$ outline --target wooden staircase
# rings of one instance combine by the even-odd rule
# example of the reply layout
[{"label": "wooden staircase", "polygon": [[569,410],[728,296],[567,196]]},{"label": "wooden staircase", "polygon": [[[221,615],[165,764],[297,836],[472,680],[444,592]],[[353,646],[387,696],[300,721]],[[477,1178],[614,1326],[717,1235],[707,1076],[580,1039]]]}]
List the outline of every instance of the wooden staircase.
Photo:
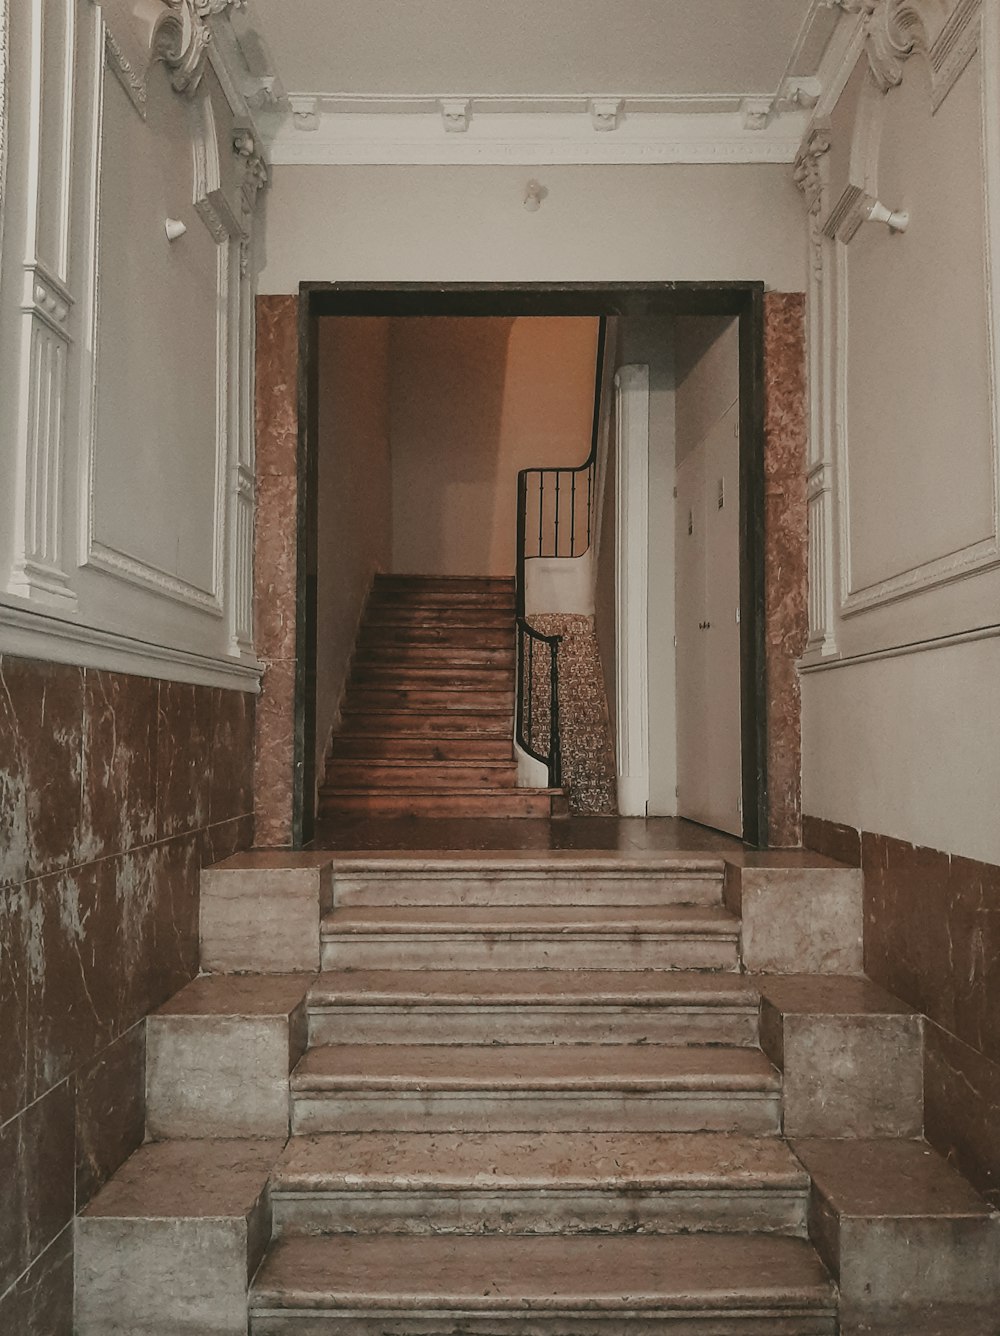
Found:
[{"label": "wooden staircase", "polygon": [[514,581],[509,578],[378,576],[361,625],[352,674],[342,709],[342,727],[334,741],[320,793],[319,817],[548,817],[567,813],[563,790],[518,787],[512,740],[515,679],[514,646]]}]

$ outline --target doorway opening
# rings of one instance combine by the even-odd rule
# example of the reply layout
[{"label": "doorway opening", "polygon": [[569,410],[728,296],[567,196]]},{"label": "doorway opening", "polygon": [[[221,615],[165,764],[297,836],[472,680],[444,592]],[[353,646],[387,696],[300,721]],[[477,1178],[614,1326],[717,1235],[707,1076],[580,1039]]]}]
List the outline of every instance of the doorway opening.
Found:
[{"label": "doorway opening", "polygon": [[[721,556],[706,555],[704,569],[671,592],[670,619],[653,614],[642,629],[647,685],[648,800],[644,813],[674,812],[734,833],[760,848],[767,844],[766,687],[763,602],[764,535],[763,285],[754,283],[479,286],[387,285],[313,283],[301,285],[299,321],[300,370],[297,660],[296,664],[294,838],[297,846],[312,838],[318,770],[330,703],[318,694],[317,657],[323,637],[323,543],[331,528],[321,481],[324,417],[349,408],[349,387],[342,384],[332,396],[325,350],[336,321],[389,321],[399,332],[399,346],[425,344],[429,322],[465,318],[504,325],[537,318],[614,326],[617,331],[611,370],[618,384],[604,407],[610,418],[609,461],[621,447],[623,421],[631,411],[623,402],[636,367],[646,366],[648,396],[645,408],[648,457],[641,470],[649,500],[645,570],[651,596],[681,568],[682,481],[701,470],[700,510],[705,519],[723,514],[727,528]],[[413,504],[428,468],[411,452],[388,466],[394,554],[381,560],[382,569],[446,565],[421,575],[480,574],[451,567],[472,560],[446,511],[431,525],[425,504]],[[726,362],[722,399],[735,382],[738,392],[720,416],[719,432],[729,431],[722,506],[718,506],[718,468],[711,441],[692,438],[693,403],[702,355],[711,363],[713,349],[735,354],[735,365]],[[715,589],[725,561],[733,585],[724,594],[732,620],[726,649],[692,659],[684,618],[698,604],[690,588]],[[716,733],[725,746],[712,753],[728,770],[727,806],[698,806],[697,788],[684,777],[699,746],[703,754]],[[677,696],[677,689],[712,671],[725,654],[730,705],[727,719],[694,696]],[[669,356],[675,424],[668,461],[657,433],[656,412],[662,412],[663,360]],[[605,675],[613,720],[619,725],[635,699],[621,672],[615,664]],[[626,562],[620,540],[639,531],[636,513],[619,507],[618,527],[612,517],[605,534],[616,550],[619,573]],[[673,722],[672,756],[664,767],[657,721],[666,712]],[[658,513],[664,481],[673,482],[675,461],[677,494],[666,498],[670,514]],[[509,505],[512,529],[514,498],[498,495],[489,501],[500,514]],[[624,643],[619,597],[613,643]],[[405,372],[415,393],[421,378],[412,362]],[[692,721],[701,707],[708,722],[698,729]],[[667,535],[676,535],[676,553],[663,547]],[[679,806],[669,807],[671,777]],[[464,461],[465,473],[476,473],[473,460]],[[551,463],[542,450],[538,465]],[[669,683],[669,709],[662,690]],[[710,488],[716,513],[707,505]],[[697,621],[713,620],[706,610]]]}]

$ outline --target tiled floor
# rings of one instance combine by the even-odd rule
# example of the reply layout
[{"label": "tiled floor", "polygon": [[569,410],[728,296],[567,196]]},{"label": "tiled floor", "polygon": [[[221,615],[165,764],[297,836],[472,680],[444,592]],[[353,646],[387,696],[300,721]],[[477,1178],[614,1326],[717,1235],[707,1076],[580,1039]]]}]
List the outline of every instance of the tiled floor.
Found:
[{"label": "tiled floor", "polygon": [[575,817],[558,819],[380,819],[343,818],[319,824],[310,848],[329,850],[372,850],[445,851],[468,850],[525,851],[615,851],[628,854],[682,851],[731,855],[745,848],[739,840],[691,822],[674,818]]}]

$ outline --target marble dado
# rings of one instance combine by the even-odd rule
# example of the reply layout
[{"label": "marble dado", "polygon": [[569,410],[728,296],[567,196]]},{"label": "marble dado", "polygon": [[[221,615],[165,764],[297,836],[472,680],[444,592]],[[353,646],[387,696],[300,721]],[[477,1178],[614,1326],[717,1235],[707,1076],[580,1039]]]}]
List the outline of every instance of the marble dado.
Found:
[{"label": "marble dado", "polygon": [[986,1198],[1000,1206],[1000,1142],[997,1137],[997,1110],[1000,1106],[1000,918],[1000,868],[821,819],[805,817],[803,842],[810,848],[863,869],[865,889],[864,953],[866,974],[928,1017],[925,1033],[925,1116],[928,1139],[952,1160]]},{"label": "marble dado", "polygon": [[252,844],[252,761],[254,697],[235,692],[5,657],[0,660],[0,1183],[0,1330],[27,1336],[70,1336],[72,1317],[72,1217],[143,1140],[144,1045],[142,1019],[198,972],[198,881],[200,869]]}]

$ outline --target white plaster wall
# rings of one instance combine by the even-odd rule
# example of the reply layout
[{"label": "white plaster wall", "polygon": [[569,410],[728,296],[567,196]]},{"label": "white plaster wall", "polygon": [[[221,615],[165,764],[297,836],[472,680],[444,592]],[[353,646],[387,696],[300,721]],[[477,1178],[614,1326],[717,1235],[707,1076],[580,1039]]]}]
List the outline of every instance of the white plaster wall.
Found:
[{"label": "white plaster wall", "polygon": [[[811,524],[833,526],[830,560],[814,551],[811,578],[816,590],[827,589],[834,614],[831,652],[826,660],[813,655],[803,679],[803,808],[807,814],[1000,863],[1000,642],[996,637],[1000,596],[998,353],[1000,338],[997,237],[1000,233],[1000,10],[986,4],[978,51],[933,111],[930,67],[919,50],[904,64],[902,84],[880,103],[881,145],[868,167],[868,188],[894,207],[911,210],[911,228],[900,236],[865,222],[849,245],[823,242],[821,275],[811,290],[823,377],[833,388],[831,414],[821,415],[810,458],[826,461],[833,491],[812,501]],[[849,180],[852,136],[865,143],[864,55],[834,113],[826,209],[833,208]]]},{"label": "white plaster wall", "polygon": [[[520,469],[541,466],[574,467],[589,454],[592,430],[598,319],[577,317],[431,318],[393,319],[390,346],[390,410],[393,489],[393,571],[411,574],[513,576],[515,563],[517,474]],[[561,550],[568,537],[568,491],[561,497]],[[577,524],[585,524],[586,483],[578,489]],[[551,514],[547,495],[545,510],[548,523]]]},{"label": "white plaster wall", "polygon": [[[678,166],[588,166],[533,169],[514,167],[277,167],[268,196],[261,290],[270,293],[293,293],[301,280],[466,281],[761,280],[777,290],[800,291],[805,286],[800,203],[787,165]],[[526,179],[535,174],[549,191],[540,210],[532,215],[522,208]]]},{"label": "white plaster wall", "polygon": [[677,808],[676,703],[674,561],[675,397],[675,320],[671,317],[626,317],[619,322],[618,365],[640,364],[649,366],[649,460],[648,517],[647,664],[649,749],[649,795],[647,808],[649,815],[675,815]]},{"label": "white plaster wall", "polygon": [[390,320],[378,318],[336,318],[320,321],[319,345],[317,597],[317,652],[316,775],[322,778],[325,753],[339,714],[365,601],[375,573],[391,568],[392,536],[391,470],[389,430],[389,372]]},{"label": "white plaster wall", "polygon": [[804,812],[910,842],[1000,864],[1000,756],[1000,639],[995,638],[872,661],[803,676]]},{"label": "white plaster wall", "polygon": [[[3,91],[8,120],[0,281],[0,649],[12,653],[256,690],[257,675],[251,640],[253,473],[250,362],[239,350],[249,342],[252,278],[241,270],[240,242],[252,225],[243,200],[244,162],[233,153],[233,127],[247,109],[207,63],[191,96],[174,91],[166,66],[151,62],[143,16],[126,4],[89,5],[70,0],[45,0],[11,8],[10,61]],[[131,97],[119,79],[113,47],[105,47],[105,19],[131,62]],[[170,246],[163,231],[167,215],[182,220],[188,234]],[[200,193],[194,165],[198,143],[208,167]],[[207,99],[214,126],[199,110]]]}]

